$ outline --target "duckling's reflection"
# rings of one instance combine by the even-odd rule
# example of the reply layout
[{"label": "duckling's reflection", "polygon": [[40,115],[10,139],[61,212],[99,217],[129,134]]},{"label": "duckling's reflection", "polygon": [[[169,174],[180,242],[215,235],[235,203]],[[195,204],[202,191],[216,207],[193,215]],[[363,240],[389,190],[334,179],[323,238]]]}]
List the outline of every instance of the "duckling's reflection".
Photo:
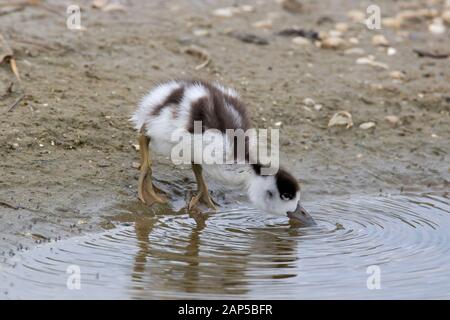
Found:
[{"label": "duckling's reflection", "polygon": [[[275,271],[279,268],[293,270],[292,266],[297,259],[296,248],[298,232],[285,226],[274,228],[249,229],[249,242],[241,247],[230,246],[225,243],[219,247],[215,246],[208,246],[208,240],[213,241],[209,233],[206,240],[202,238],[209,215],[198,212],[191,212],[190,217],[195,223],[187,237],[183,236],[183,229],[173,239],[170,234],[178,230],[168,228],[162,232],[157,228],[165,228],[164,215],[150,217],[146,216],[137,216],[135,220],[135,229],[138,247],[135,257],[132,275],[132,298],[184,298],[193,297],[197,294],[201,297],[246,295],[251,288],[250,281],[256,282],[260,279],[279,279],[295,276],[295,274]],[[153,243],[150,240],[152,233],[155,238],[164,233],[166,239]],[[266,273],[263,268],[267,269]]]}]

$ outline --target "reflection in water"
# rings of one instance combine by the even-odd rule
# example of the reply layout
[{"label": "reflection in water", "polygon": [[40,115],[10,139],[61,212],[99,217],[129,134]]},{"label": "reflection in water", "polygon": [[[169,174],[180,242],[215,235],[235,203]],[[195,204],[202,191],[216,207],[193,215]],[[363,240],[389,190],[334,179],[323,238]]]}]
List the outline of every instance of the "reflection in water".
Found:
[{"label": "reflection in water", "polygon": [[[250,255],[257,256],[268,256],[270,260],[280,265],[276,266],[282,268],[286,265],[283,261],[283,255],[293,252],[294,241],[281,241],[285,244],[267,246],[268,234],[261,234],[250,250],[241,247],[239,252],[235,248],[224,243],[221,247],[220,255],[208,253],[208,248],[213,239],[202,240],[202,232],[205,228],[209,216],[199,213],[191,213],[190,218],[195,222],[190,228],[189,235],[184,239],[173,239],[162,247],[157,246],[151,247],[150,235],[153,229],[160,221],[141,217],[135,220],[135,230],[139,249],[136,255],[132,277],[132,298],[151,298],[150,293],[156,291],[167,292],[162,295],[167,298],[182,292],[188,297],[190,293],[211,294],[220,293],[234,295],[244,294],[248,292],[246,279],[245,275]],[[152,257],[152,263],[147,263],[147,257]],[[147,281],[141,281],[145,275],[149,277]],[[268,235],[271,239],[270,243],[274,244],[273,236]],[[290,250],[286,251],[289,247],[286,246],[285,242],[290,244]],[[172,238],[171,234],[166,234],[167,238]],[[202,244],[205,251],[201,252]],[[292,257],[288,261],[295,261]],[[177,234],[177,229],[172,231]]]},{"label": "reflection in water", "polygon": [[[17,256],[19,260],[9,262],[16,267],[6,268],[0,275],[0,297],[11,298],[232,298],[450,298],[450,286],[448,282],[450,275],[450,203],[448,198],[433,196],[398,196],[394,197],[353,197],[337,199],[326,203],[308,204],[318,224],[315,228],[296,228],[288,224],[284,217],[273,217],[257,211],[243,208],[224,211],[214,214],[193,214],[189,216],[182,211],[174,212],[167,209],[142,211],[137,206],[127,207],[124,214],[115,218],[120,226],[101,235],[90,236],[44,245]],[[80,266],[82,273],[82,289],[78,291],[66,289],[67,267],[73,264]],[[378,265],[381,271],[381,290],[369,290],[366,285],[367,266]]]}]

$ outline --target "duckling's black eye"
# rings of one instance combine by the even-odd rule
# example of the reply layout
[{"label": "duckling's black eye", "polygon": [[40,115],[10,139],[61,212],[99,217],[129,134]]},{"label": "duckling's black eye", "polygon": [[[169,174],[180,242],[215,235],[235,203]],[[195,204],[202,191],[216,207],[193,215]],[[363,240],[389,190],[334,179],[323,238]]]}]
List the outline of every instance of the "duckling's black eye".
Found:
[{"label": "duckling's black eye", "polygon": [[284,200],[290,200],[294,198],[294,195],[288,193],[285,193],[281,194],[281,199]]},{"label": "duckling's black eye", "polygon": [[267,195],[270,199],[271,198],[273,197],[273,193],[271,191],[267,191]]}]

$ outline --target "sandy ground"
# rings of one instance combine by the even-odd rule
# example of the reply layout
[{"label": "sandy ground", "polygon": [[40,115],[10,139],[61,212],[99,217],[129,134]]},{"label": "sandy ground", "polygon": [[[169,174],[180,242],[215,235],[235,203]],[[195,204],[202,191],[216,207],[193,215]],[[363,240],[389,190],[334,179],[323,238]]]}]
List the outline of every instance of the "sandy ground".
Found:
[{"label": "sandy ground", "polygon": [[[90,8],[90,1],[81,1],[83,32],[66,29],[66,1],[48,1],[46,7],[38,6],[0,16],[0,31],[15,51],[22,82],[18,83],[7,65],[2,64],[0,74],[0,255],[8,256],[41,242],[114,227],[114,217],[123,213],[145,212],[152,215],[152,211],[137,202],[137,170],[132,167],[139,157],[133,146],[136,136],[128,120],[138,100],[156,81],[173,77],[192,76],[219,80],[237,89],[249,107],[254,124],[259,127],[279,127],[284,164],[295,171],[301,180],[305,202],[350,193],[386,193],[447,191],[450,182],[449,148],[450,74],[449,59],[420,58],[412,49],[450,54],[450,25],[443,34],[433,34],[427,29],[433,17],[416,17],[398,29],[385,27],[381,30],[371,30],[347,17],[349,10],[365,11],[370,1],[304,1],[302,13],[290,13],[275,1],[246,1],[238,4],[251,5],[253,11],[237,10],[231,18],[221,18],[212,14],[215,9],[233,5],[234,1],[206,1],[125,1],[126,11],[106,11]],[[301,44],[292,42],[292,38],[276,35],[277,31],[294,26],[327,33],[342,21],[349,27],[341,36],[345,43],[341,49],[323,49],[312,43]],[[183,190],[195,187],[192,173],[162,162],[155,170],[160,185],[174,192],[178,200],[183,199]],[[441,15],[445,1],[416,1],[377,1],[384,17],[392,17],[401,11],[433,8]],[[341,109],[353,114],[353,128],[327,127],[330,118]],[[188,45],[196,45],[211,54],[211,63],[200,70],[194,69],[202,61],[182,51]],[[267,39],[267,45],[244,43],[235,37],[236,32],[249,33]],[[397,54],[387,55],[387,48],[372,44],[372,36],[383,34]],[[356,59],[369,55],[389,68],[357,64]],[[25,97],[12,112],[7,112],[8,108],[24,92]],[[375,122],[375,127],[365,130],[359,128],[360,123]],[[255,27],[253,23],[267,20],[272,23],[260,23],[269,29]],[[384,118],[391,115],[399,118],[395,125]],[[304,98],[314,99],[316,105],[305,105]],[[12,93],[7,91],[13,81]]]}]

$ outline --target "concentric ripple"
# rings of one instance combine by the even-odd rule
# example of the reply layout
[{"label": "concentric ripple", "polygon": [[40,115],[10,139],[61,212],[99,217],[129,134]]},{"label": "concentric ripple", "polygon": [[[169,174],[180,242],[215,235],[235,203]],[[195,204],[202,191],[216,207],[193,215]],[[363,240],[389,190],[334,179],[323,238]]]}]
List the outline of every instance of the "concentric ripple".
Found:
[{"label": "concentric ripple", "polygon": [[[314,228],[296,228],[288,224],[286,218],[270,216],[251,209],[234,209],[210,215],[205,221],[196,221],[186,215],[157,216],[137,219],[133,225],[122,226],[101,235],[84,237],[44,245],[11,259],[8,266],[3,268],[0,278],[0,297],[7,298],[249,298],[257,299],[272,298],[298,299],[303,298],[450,298],[450,202],[448,198],[433,196],[397,196],[393,197],[351,197],[320,203],[305,203],[319,224]],[[81,271],[81,290],[69,290],[66,282],[71,279],[66,269],[75,264]],[[369,289],[367,285],[368,278],[373,277],[371,265],[379,271],[380,289]]]}]

